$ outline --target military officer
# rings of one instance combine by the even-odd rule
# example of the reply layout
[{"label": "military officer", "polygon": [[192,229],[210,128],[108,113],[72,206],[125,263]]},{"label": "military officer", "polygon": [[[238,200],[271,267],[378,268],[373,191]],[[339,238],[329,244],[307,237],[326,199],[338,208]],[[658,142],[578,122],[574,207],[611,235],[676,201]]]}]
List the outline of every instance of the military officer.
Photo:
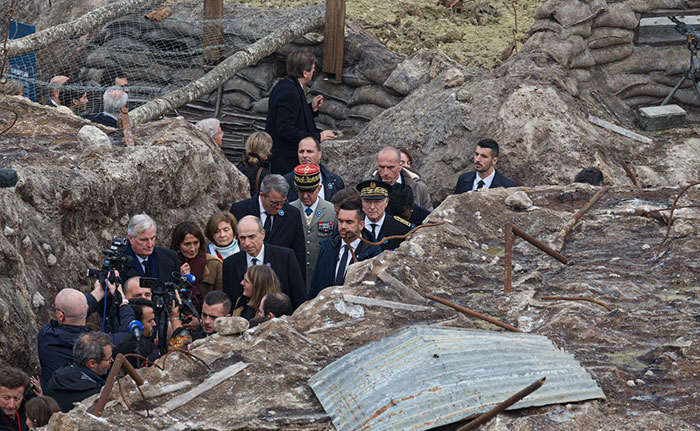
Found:
[{"label": "military officer", "polygon": [[[392,216],[386,212],[389,201],[388,195],[391,190],[392,186],[384,181],[372,179],[361,182],[356,187],[360,194],[362,202],[362,207],[365,214],[365,227],[378,241],[390,236],[407,234],[411,229],[411,223],[398,216]],[[382,250],[390,250],[399,246],[403,239],[392,239],[379,245]]]},{"label": "military officer", "polygon": [[305,237],[306,245],[306,287],[308,292],[315,266],[318,258],[321,242],[333,235],[337,221],[333,204],[323,199],[319,195],[321,188],[320,167],[315,164],[302,164],[295,167],[294,172],[294,184],[299,198],[289,204],[299,209]]}]

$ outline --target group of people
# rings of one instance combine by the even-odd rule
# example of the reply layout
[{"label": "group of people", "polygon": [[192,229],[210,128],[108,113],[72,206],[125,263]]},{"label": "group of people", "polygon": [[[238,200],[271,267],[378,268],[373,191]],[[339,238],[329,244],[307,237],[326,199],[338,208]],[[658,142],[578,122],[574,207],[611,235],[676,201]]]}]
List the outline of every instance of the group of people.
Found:
[{"label": "group of people", "polygon": [[[92,291],[86,294],[71,288],[61,289],[54,301],[55,318],[43,325],[37,337],[41,376],[34,386],[42,401],[43,411],[70,410],[74,403],[100,391],[116,353],[139,353],[128,360],[136,366],[147,365],[160,355],[163,346],[173,348],[215,334],[217,318],[235,316],[246,318],[252,326],[269,319],[289,315],[304,302],[313,298],[330,286],[343,285],[350,265],[397,248],[412,229],[421,224],[434,208],[429,189],[413,167],[414,160],[407,150],[386,145],[376,154],[376,164],[358,185],[348,188],[342,178],[323,164],[321,142],[337,137],[335,132],[317,129],[313,120],[324,100],[320,95],[307,104],[303,87],[312,80],[316,58],[308,52],[295,52],[286,59],[288,76],[276,85],[271,94],[266,130],[251,134],[246,141],[246,155],[238,167],[249,180],[251,197],[232,204],[229,210],[213,213],[202,230],[194,221],[184,221],[174,226],[169,247],[156,246],[157,223],[147,214],[134,215],[127,225],[126,263],[113,278],[95,282]],[[496,170],[500,148],[493,139],[481,139],[474,148],[474,170],[460,175],[454,193],[474,192],[485,189],[518,185]],[[29,422],[30,405],[20,398],[29,384],[25,374],[12,371],[0,374],[1,420],[10,423]],[[186,284],[169,308],[154,296],[153,283]],[[222,134],[218,119],[202,120],[196,126],[220,146]],[[102,332],[91,331],[86,322],[92,313],[102,314]],[[596,171],[586,171],[576,181],[597,181]],[[114,308],[108,317],[105,304],[110,300]],[[47,415],[32,417],[35,424]]]}]

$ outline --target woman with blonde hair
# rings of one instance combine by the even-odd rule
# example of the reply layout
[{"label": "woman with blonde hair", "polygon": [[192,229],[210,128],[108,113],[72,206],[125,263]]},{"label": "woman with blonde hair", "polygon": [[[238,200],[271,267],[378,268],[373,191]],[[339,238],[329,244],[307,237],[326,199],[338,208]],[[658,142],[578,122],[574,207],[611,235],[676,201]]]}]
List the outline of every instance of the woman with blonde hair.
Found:
[{"label": "woman with blonde hair", "polygon": [[264,265],[253,265],[247,269],[245,276],[241,283],[243,287],[243,295],[239,297],[234,308],[233,315],[243,317],[250,320],[254,318],[263,297],[268,293],[280,291],[280,283],[278,278],[274,271],[271,267]]},{"label": "woman with blonde hair", "polygon": [[268,161],[271,151],[273,142],[271,137],[268,133],[261,131],[255,131],[247,138],[245,148],[246,153],[244,159],[236,166],[249,180],[251,196],[255,196],[258,192],[263,179],[270,174],[270,165]]}]

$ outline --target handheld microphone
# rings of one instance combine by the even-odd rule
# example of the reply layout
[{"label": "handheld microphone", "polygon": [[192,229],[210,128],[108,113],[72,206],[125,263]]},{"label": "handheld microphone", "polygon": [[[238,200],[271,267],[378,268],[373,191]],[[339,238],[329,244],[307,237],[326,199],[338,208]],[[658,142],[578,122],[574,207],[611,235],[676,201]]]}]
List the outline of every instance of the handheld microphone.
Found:
[{"label": "handheld microphone", "polygon": [[17,173],[14,169],[6,168],[0,168],[0,187],[4,188],[13,187],[16,185],[19,179]]},{"label": "handheld microphone", "polygon": [[181,274],[177,272],[173,272],[172,275],[178,283],[179,282],[192,284],[196,281],[196,277],[192,274],[187,274],[181,275]]},{"label": "handheld microphone", "polygon": [[143,324],[138,320],[132,320],[129,324],[129,330],[135,337],[137,341],[140,341],[142,332],[143,330]]}]

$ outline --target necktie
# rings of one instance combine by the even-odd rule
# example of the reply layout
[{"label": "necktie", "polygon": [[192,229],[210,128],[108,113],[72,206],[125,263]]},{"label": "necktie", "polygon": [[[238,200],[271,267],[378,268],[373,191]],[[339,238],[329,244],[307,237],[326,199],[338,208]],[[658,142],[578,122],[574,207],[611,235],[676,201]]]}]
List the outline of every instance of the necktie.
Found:
[{"label": "necktie", "polygon": [[313,213],[311,212],[313,212],[311,208],[306,208],[305,211],[306,215],[309,216]]},{"label": "necktie", "polygon": [[483,180],[479,180],[477,184],[477,190],[483,188],[485,184]]},{"label": "necktie", "polygon": [[149,263],[148,259],[144,259],[146,260],[143,260],[142,264],[144,268],[144,273],[145,277],[150,277],[149,264]]},{"label": "necktie", "polygon": [[251,266],[254,266],[258,264],[258,259],[256,258],[252,258],[251,262]]},{"label": "necktie", "polygon": [[335,280],[335,285],[341,285],[344,283],[345,273],[346,268],[349,256],[349,250],[347,246],[343,244],[344,251],[339,264]]},{"label": "necktie", "polygon": [[376,229],[377,225],[376,223],[372,223],[370,224],[372,231],[371,230],[373,237],[374,235],[375,241],[377,238],[377,234]]},{"label": "necktie", "polygon": [[273,222],[273,215],[269,214],[265,211],[266,216],[267,216],[263,227],[265,231],[268,239],[272,232]]}]

